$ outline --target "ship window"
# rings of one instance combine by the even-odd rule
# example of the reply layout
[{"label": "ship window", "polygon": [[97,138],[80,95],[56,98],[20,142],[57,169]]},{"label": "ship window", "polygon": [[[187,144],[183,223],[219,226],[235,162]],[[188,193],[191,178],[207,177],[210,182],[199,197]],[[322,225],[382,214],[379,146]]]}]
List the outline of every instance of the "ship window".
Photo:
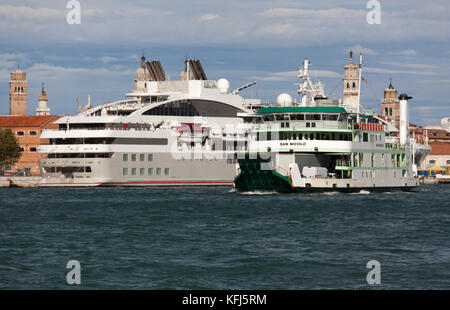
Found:
[{"label": "ship window", "polygon": [[153,168],[148,168],[148,175],[153,175]]},{"label": "ship window", "polygon": [[293,133],[293,140],[297,140],[297,134],[295,133]]},{"label": "ship window", "polygon": [[132,161],[136,161],[136,154],[132,154]]},{"label": "ship window", "polygon": [[164,173],[167,177],[168,176],[170,171],[169,168],[165,168]]},{"label": "ship window", "polygon": [[314,122],[312,122],[311,125],[311,127],[315,128],[316,127],[316,123]]},{"label": "ship window", "polygon": [[264,121],[274,121],[274,115],[265,115],[264,117]]},{"label": "ship window", "polygon": [[287,128],[291,127],[289,125],[289,122],[286,122],[285,127]]},{"label": "ship window", "polygon": [[363,133],[363,142],[368,142],[368,133]]},{"label": "ship window", "polygon": [[[435,164],[436,162],[436,160],[430,160],[429,163],[431,164]],[[449,161],[448,160],[448,162],[449,162]]]},{"label": "ship window", "polygon": [[16,133],[18,134],[16,135],[20,136],[24,136],[24,132],[21,131]]},{"label": "ship window", "polygon": [[145,159],[145,154],[140,154],[140,161],[144,161]]},{"label": "ship window", "polygon": [[308,122],[306,122],[306,127],[309,128],[310,127],[310,123]]},{"label": "ship window", "polygon": [[447,160],[446,163],[448,165],[450,165],[450,160]]},{"label": "ship window", "polygon": [[281,122],[281,128],[282,128],[286,127],[284,126],[284,122]]},{"label": "ship window", "polygon": [[35,131],[31,131],[30,134],[30,136],[36,136],[37,134],[37,132]]},{"label": "ship window", "polygon": [[303,139],[303,134],[301,133],[298,134],[298,139],[301,140]]},{"label": "ship window", "polygon": [[148,161],[153,161],[153,154],[148,154]]},{"label": "ship window", "polygon": [[161,174],[161,168],[157,168],[156,173],[159,177]]},{"label": "ship window", "polygon": [[90,166],[85,168],[85,172],[89,172],[88,173],[92,172],[92,170]]},{"label": "ship window", "polygon": [[136,168],[132,168],[132,174],[133,176],[136,175]]},{"label": "ship window", "polygon": [[322,117],[323,120],[333,121],[337,121],[338,119],[338,115],[336,114],[332,115],[328,114],[323,114]]},{"label": "ship window", "polygon": [[126,176],[128,175],[128,168],[123,168],[123,175]]},{"label": "ship window", "polygon": [[140,168],[140,174],[141,176],[145,175],[145,168]]},{"label": "ship window", "polygon": [[30,150],[30,152],[35,152],[38,150],[34,147],[31,147]]},{"label": "ship window", "polygon": [[128,154],[123,154],[123,161],[128,161]]},{"label": "ship window", "polygon": [[284,120],[283,115],[281,115],[277,114],[276,116],[275,114],[276,120]]},{"label": "ship window", "polygon": [[314,140],[314,135],[312,132],[310,135],[310,140]]}]

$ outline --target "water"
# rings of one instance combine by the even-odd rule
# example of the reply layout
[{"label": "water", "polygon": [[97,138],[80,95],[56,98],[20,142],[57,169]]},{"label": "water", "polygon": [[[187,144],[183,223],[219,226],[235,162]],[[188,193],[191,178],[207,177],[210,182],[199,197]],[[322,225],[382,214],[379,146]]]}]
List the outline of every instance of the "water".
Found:
[{"label": "water", "polygon": [[[450,185],[424,185],[414,192],[374,194],[367,192],[356,194],[263,194],[259,193],[241,194],[233,192],[229,187],[175,188],[110,188],[0,189],[0,289],[74,289],[66,283],[66,263],[71,259],[79,260],[81,267],[81,289],[374,289],[450,289]],[[381,285],[369,286],[365,280],[369,269],[365,266],[369,260],[378,260],[381,265]]]}]

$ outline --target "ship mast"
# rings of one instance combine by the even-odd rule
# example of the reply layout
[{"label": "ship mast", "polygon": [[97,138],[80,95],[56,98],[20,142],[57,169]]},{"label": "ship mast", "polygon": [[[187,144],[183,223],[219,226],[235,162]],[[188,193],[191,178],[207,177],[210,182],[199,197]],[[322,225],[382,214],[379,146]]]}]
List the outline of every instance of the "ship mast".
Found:
[{"label": "ship mast", "polygon": [[358,69],[359,73],[358,90],[357,109],[357,123],[361,122],[360,121],[360,107],[361,89],[362,69],[362,53],[360,53],[359,70]]}]

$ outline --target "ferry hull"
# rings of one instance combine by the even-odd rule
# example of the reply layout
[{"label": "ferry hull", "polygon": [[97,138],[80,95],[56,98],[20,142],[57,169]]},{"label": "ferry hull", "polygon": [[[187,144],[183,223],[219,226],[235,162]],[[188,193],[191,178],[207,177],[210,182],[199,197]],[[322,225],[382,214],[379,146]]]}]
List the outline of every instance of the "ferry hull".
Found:
[{"label": "ferry hull", "polygon": [[270,191],[291,193],[292,192],[310,193],[315,192],[337,192],[352,193],[364,191],[375,192],[409,191],[419,186],[419,180],[415,178],[409,179],[399,179],[394,181],[385,179],[370,179],[366,180],[350,179],[326,178],[302,178],[297,175],[293,174],[286,176],[272,169],[264,169],[264,164],[270,163],[270,160],[256,159],[239,159],[240,171],[234,182],[235,188],[240,191]]}]

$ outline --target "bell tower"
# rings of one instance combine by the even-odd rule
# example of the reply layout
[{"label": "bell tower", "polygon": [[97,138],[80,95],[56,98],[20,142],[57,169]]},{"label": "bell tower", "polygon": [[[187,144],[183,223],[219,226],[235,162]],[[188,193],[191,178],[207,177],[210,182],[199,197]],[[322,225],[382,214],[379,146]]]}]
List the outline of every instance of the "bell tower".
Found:
[{"label": "bell tower", "polygon": [[10,82],[10,115],[18,115],[25,116],[27,113],[27,89],[28,83],[26,79],[26,72],[21,71],[18,64],[16,71],[10,73],[11,77]]},{"label": "bell tower", "polygon": [[398,127],[400,120],[400,105],[398,97],[398,93],[396,89],[394,88],[392,84],[392,80],[391,79],[389,86],[385,89],[384,93],[384,97],[381,102],[381,105],[382,115],[387,119],[395,121],[397,127]]},{"label": "bell tower", "polygon": [[349,112],[358,112],[358,105],[359,83],[359,78],[358,67],[353,61],[353,53],[354,52],[350,51],[349,61],[347,65],[344,67],[345,71],[344,79],[343,80],[344,84],[343,95],[343,104],[345,109]]}]

